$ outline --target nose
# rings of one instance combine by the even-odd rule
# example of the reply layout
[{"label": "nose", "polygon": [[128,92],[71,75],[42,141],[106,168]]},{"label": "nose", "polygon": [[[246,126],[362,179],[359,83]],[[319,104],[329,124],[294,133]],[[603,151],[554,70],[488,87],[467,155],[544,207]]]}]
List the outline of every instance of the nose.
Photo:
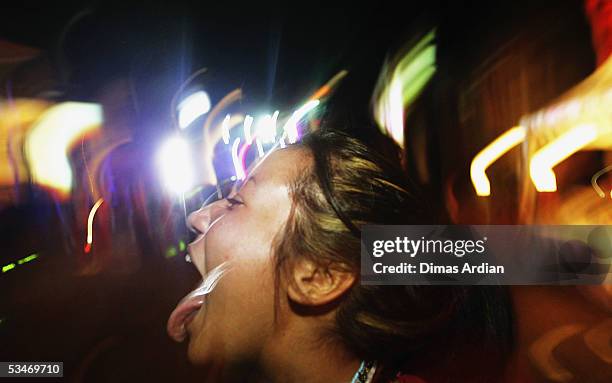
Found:
[{"label": "nose", "polygon": [[205,234],[216,221],[222,217],[225,210],[225,200],[220,200],[202,207],[198,210],[190,214],[187,219],[187,224],[190,229],[198,234]]}]

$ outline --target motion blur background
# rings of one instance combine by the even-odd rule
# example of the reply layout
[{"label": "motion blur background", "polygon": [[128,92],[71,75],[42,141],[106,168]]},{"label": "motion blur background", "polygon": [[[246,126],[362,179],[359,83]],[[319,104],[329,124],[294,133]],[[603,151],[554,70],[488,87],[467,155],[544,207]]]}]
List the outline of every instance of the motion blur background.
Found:
[{"label": "motion blur background", "polygon": [[[469,224],[612,224],[612,181],[607,166],[612,163],[612,63],[607,59],[612,45],[612,6],[610,1],[446,1],[351,5],[323,8],[305,2],[277,7],[175,3],[82,2],[78,4],[30,3],[1,5],[0,20],[0,361],[63,361],[66,382],[206,381],[204,373],[187,364],[184,345],[174,344],[165,333],[166,319],[180,298],[197,282],[197,272],[184,258],[189,236],[184,216],[210,196],[223,195],[223,187],[239,177],[247,164],[276,145],[290,144],[308,129],[317,129],[322,119],[386,149],[390,139],[403,147],[405,169],[432,197],[440,211],[431,212],[450,222]],[[505,375],[510,382],[612,382],[612,293],[606,285],[591,287],[512,287],[517,321],[517,350]],[[466,358],[465,369],[482,368],[483,358]]]}]

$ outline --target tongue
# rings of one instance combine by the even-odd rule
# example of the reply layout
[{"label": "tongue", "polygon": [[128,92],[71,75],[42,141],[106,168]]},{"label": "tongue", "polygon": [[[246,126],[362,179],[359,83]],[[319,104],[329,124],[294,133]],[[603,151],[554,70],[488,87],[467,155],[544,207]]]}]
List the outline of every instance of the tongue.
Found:
[{"label": "tongue", "polygon": [[186,327],[190,318],[190,314],[195,313],[203,304],[205,295],[209,294],[215,287],[219,281],[229,269],[229,262],[224,262],[212,270],[206,276],[198,287],[182,299],[176,307],[170,316],[167,325],[167,332],[176,342],[181,342],[186,338],[187,332]]},{"label": "tongue", "polygon": [[187,321],[192,313],[194,313],[203,305],[203,296],[194,294],[192,292],[180,301],[170,316],[167,323],[167,332],[171,338],[178,342],[182,342],[186,337],[187,333],[186,329]]}]

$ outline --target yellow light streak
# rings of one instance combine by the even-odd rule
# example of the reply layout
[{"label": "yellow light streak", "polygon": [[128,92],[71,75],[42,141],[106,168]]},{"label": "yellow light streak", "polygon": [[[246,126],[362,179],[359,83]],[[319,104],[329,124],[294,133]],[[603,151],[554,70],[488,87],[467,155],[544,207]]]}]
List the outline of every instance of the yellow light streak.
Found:
[{"label": "yellow light streak", "polygon": [[586,124],[582,124],[568,131],[553,141],[538,150],[532,157],[530,161],[530,177],[538,192],[554,192],[557,190],[556,177],[552,168],[593,141],[597,139],[598,131],[594,125]]},{"label": "yellow light streak", "polygon": [[26,140],[25,150],[28,157],[33,180],[40,185],[51,187],[62,193],[68,193],[72,186],[72,172],[68,157],[70,148],[78,138],[99,128],[102,122],[102,107],[97,104],[72,102],[65,102],[49,108],[40,118],[30,132]]},{"label": "yellow light streak", "polygon": [[490,182],[486,174],[486,169],[507,152],[525,140],[526,134],[526,129],[521,126],[517,126],[508,130],[493,141],[476,155],[472,161],[470,169],[470,174],[472,182],[478,196],[489,196],[491,192],[490,189]]},{"label": "yellow light streak", "polygon": [[86,242],[85,251],[87,253],[91,250],[91,246],[93,241],[93,221],[96,213],[98,209],[102,204],[104,202],[102,197],[100,198],[94,205],[91,210],[88,217],[87,226],[87,238]]}]

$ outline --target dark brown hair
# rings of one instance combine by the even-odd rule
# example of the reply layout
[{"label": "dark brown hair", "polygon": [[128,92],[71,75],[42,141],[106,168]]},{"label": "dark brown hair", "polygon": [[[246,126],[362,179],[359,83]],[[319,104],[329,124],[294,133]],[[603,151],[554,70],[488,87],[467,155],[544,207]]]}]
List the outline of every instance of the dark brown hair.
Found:
[{"label": "dark brown hair", "polygon": [[[385,156],[356,139],[336,131],[320,131],[308,135],[296,146],[306,150],[313,159],[312,165],[297,177],[291,186],[293,205],[288,221],[275,246],[276,261],[279,272],[296,257],[308,257],[321,264],[344,268],[360,275],[360,228],[366,224],[431,224],[435,213],[416,187],[404,174],[397,158]],[[501,287],[473,286],[373,286],[356,283],[338,304],[335,327],[330,332],[360,358],[377,362],[386,373],[429,371],[428,365],[435,362],[437,368],[447,361],[448,366],[463,362],[457,356],[459,350],[469,348],[478,353],[486,353],[500,362],[511,347],[512,335],[511,307],[508,292]]]}]

